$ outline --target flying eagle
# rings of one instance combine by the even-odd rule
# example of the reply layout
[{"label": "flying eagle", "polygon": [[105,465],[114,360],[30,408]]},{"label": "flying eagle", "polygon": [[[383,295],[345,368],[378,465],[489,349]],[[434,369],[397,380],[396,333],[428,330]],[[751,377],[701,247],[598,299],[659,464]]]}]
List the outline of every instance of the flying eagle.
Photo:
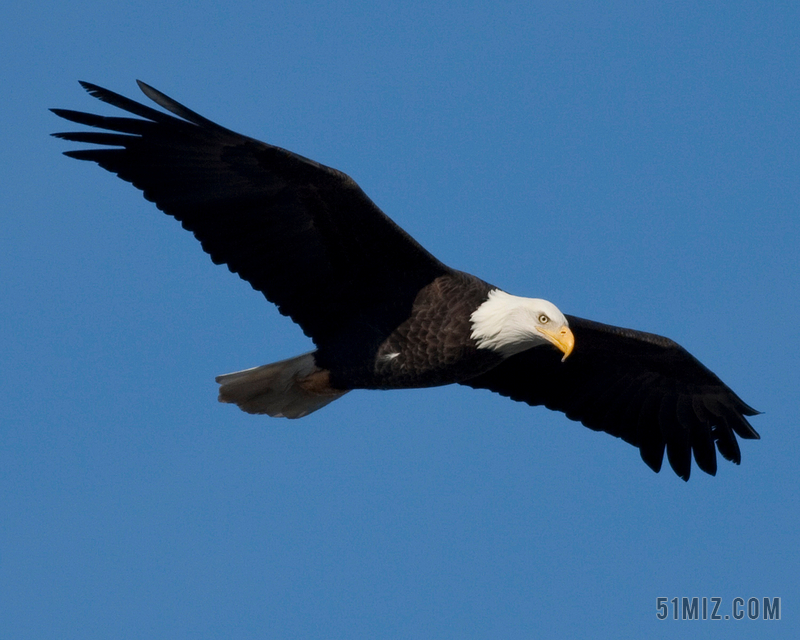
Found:
[{"label": "flying eagle", "polygon": [[291,152],[233,132],[206,119],[144,83],[138,83],[145,95],[174,116],[151,108],[100,87],[81,82],[90,95],[139,117],[108,117],[62,109],[52,111],[66,120],[104,130],[53,134],[60,139],[105,146],[66,152],[68,157],[95,162],[141,190],[146,198],[193,233],[215,264],[225,264],[295,321],[314,342],[317,350],[290,359],[218,377],[220,401],[234,403],[246,412],[291,418],[307,416],[353,389],[419,388],[458,383],[565,413],[568,418],[621,438],[639,448],[643,461],[658,473],[665,449],[673,470],[686,481],[690,476],[692,451],[698,468],[714,476],[717,467],[715,445],[723,457],[739,464],[741,455],[735,434],[744,439],[760,438],[745,418],[758,413],[683,348],[668,338],[565,315],[549,301],[513,296],[476,277],[444,265],[384,214],[348,175]]}]

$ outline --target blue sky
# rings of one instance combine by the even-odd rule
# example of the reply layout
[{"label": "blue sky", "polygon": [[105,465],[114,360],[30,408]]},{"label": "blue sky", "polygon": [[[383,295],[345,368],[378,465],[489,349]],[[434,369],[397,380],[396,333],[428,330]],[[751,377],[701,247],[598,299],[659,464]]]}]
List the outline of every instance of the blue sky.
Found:
[{"label": "blue sky", "polygon": [[[792,637],[798,633],[798,333],[800,270],[800,11],[795,3],[579,2],[408,3],[283,2],[264,3],[20,3],[4,10],[1,34],[4,136],[0,278],[0,436],[0,636],[10,638],[365,638],[700,637]],[[633,447],[552,413],[465,388],[394,392],[355,392],[300,422],[253,417],[216,402],[215,375],[293,356],[312,347],[301,331],[235,276],[212,264],[192,237],[110,173],[60,155],[70,146],[47,135],[65,128],[48,107],[109,111],[79,89],[80,78],[139,99],[138,77],[221,124],[349,172],[381,208],[441,259],[516,294],[548,298],[568,313],[667,335],[683,344],[763,414],[752,421],[763,440],[742,443],[742,466],[722,462],[715,479],[696,471],[686,484],[667,470],[653,475]],[[658,621],[657,597],[719,597],[728,615],[734,598],[782,597],[782,621]]]}]

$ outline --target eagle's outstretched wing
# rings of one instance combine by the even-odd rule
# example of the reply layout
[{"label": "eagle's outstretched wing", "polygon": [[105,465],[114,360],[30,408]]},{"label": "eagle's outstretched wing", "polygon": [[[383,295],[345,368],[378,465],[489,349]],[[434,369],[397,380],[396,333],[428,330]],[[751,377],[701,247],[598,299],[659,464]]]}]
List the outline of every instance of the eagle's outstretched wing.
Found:
[{"label": "eagle's outstretched wing", "polygon": [[678,344],[661,336],[607,325],[567,315],[575,340],[575,347],[569,358],[561,363],[561,353],[548,347],[535,348],[511,357],[497,367],[462,384],[496,392],[516,400],[558,411],[592,429],[607,432],[638,447],[643,460],[655,471],[660,471],[665,447],[671,467],[684,480],[689,479],[692,453],[699,468],[713,476],[717,471],[715,445],[723,457],[739,464],[740,452],[736,437],[755,439],[760,437],[745,418],[759,413],[746,404],[714,374]]},{"label": "eagle's outstretched wing", "polygon": [[139,86],[148,97],[173,115],[156,110],[95,85],[80,83],[92,96],[139,117],[108,117],[61,109],[52,110],[63,119],[104,130],[53,134],[70,141],[103,145],[97,148],[65,152],[70,157],[95,162],[142,190],[145,197],[192,231],[215,263],[224,263],[293,319],[318,345],[351,323],[355,316],[377,333],[392,329],[405,317],[417,291],[448,269],[386,216],[347,175],[291,152],[230,131],[206,119],[140,81]]}]

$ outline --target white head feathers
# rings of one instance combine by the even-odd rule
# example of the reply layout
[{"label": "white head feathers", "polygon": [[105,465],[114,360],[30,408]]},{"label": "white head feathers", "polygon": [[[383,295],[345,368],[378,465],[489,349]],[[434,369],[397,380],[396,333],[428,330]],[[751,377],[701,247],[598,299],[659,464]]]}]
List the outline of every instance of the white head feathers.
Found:
[{"label": "white head feathers", "polygon": [[477,343],[479,348],[492,349],[507,357],[536,346],[547,344],[553,344],[564,352],[566,357],[572,349],[574,341],[566,319],[559,309],[548,301],[514,296],[498,289],[490,291],[488,299],[471,314],[472,331],[471,336]]}]

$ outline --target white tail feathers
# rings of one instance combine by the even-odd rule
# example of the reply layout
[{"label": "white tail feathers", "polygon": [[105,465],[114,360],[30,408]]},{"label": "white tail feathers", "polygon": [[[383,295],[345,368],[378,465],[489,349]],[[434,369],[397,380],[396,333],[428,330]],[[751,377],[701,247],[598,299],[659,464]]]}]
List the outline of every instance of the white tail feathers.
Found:
[{"label": "white tail feathers", "polygon": [[254,414],[267,414],[273,417],[300,418],[318,410],[348,392],[334,389],[329,385],[329,372],[320,368],[316,365],[313,351],[293,358],[254,368],[218,376],[215,380],[220,384],[219,395],[219,402],[235,403],[244,411]]}]

